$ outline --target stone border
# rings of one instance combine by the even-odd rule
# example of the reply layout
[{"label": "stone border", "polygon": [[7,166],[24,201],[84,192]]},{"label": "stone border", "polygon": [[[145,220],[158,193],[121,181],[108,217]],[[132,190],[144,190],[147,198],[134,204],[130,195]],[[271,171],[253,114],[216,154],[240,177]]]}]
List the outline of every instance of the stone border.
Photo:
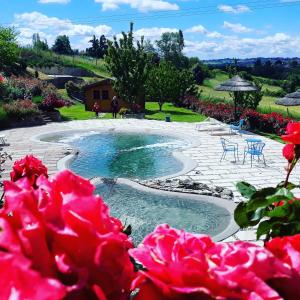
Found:
[{"label": "stone border", "polygon": [[[199,195],[184,193],[167,191],[163,190],[155,189],[145,186],[131,180],[122,178],[117,178],[116,183],[124,184],[129,186],[133,188],[144,192],[148,192],[154,194],[169,196],[174,196],[184,198],[188,201],[189,199],[203,202],[203,201],[223,208],[228,211],[228,212],[231,217],[228,225],[223,231],[212,238],[215,242],[221,241],[233,235],[239,230],[239,226],[235,222],[233,217],[234,211],[237,205],[232,201],[210,196]],[[100,177],[91,180],[92,183],[96,185],[102,183],[102,181]]]}]

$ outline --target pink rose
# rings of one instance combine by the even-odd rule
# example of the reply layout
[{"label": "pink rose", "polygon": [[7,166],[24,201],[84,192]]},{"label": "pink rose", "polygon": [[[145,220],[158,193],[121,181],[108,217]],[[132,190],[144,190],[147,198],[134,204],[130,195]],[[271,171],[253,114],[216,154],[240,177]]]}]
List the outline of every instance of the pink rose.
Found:
[{"label": "pink rose", "polygon": [[66,299],[100,299],[117,300],[128,299],[130,292],[130,286],[134,275],[131,261],[127,250],[133,247],[131,240],[122,232],[123,227],[120,221],[110,216],[108,207],[99,196],[93,196],[95,188],[90,182],[68,171],[64,171],[49,179],[42,175],[37,179],[35,188],[31,186],[32,182],[27,178],[20,179],[16,182],[5,182],[5,206],[0,212],[0,219],[6,224],[4,230],[0,234],[0,249],[7,249],[7,252],[13,255],[22,255],[31,262],[27,272],[34,271],[44,278],[59,281],[65,288],[67,292]]},{"label": "pink rose", "polygon": [[20,179],[26,177],[29,181],[32,186],[35,186],[36,181],[39,176],[41,175],[48,176],[48,171],[45,165],[38,159],[32,155],[29,155],[24,158],[20,160],[15,162],[13,166],[13,170],[10,174],[11,178],[11,180],[15,182]]},{"label": "pink rose", "polygon": [[254,299],[282,299],[278,292],[267,283],[271,279],[291,278],[292,274],[291,269],[265,249],[250,243],[238,242],[230,244],[226,243],[214,243],[208,236],[192,234],[170,228],[166,225],[160,225],[154,232],[147,236],[142,244],[136,249],[130,249],[130,254],[133,258],[144,266],[145,270],[140,270],[137,278],[133,283],[133,289],[138,288],[140,289],[137,299],[152,299],[146,296],[151,294],[153,299]]}]

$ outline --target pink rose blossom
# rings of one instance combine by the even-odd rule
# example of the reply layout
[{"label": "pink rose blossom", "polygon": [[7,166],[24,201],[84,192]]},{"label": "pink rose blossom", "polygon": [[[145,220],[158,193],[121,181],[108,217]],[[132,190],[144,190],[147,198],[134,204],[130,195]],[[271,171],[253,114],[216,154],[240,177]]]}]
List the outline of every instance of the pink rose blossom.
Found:
[{"label": "pink rose blossom", "polygon": [[147,236],[142,244],[136,249],[130,249],[130,255],[145,267],[145,270],[141,270],[133,284],[133,288],[140,288],[138,299],[151,299],[146,296],[148,294],[152,295],[152,299],[247,299],[282,299],[281,295],[267,282],[273,279],[291,278],[293,274],[290,268],[264,248],[246,242],[224,243],[214,243],[208,236],[192,234],[170,228],[166,225],[160,225],[154,232]]},{"label": "pink rose blossom", "polygon": [[[42,286],[55,282],[66,291],[66,299],[88,299],[127,300],[130,293],[130,286],[134,275],[131,261],[127,250],[133,247],[131,240],[122,232],[123,227],[120,221],[110,216],[108,207],[99,196],[93,196],[94,186],[88,181],[68,171],[64,171],[49,179],[43,175],[37,178],[36,187],[32,187],[32,178],[36,178],[37,172],[32,173],[25,171],[29,178],[22,178],[15,182],[5,182],[5,202],[4,207],[0,212],[0,220],[5,225],[0,233],[0,256],[7,253],[13,256],[22,256],[27,262],[27,268],[20,271],[31,273],[42,280],[36,282]],[[19,286],[17,292],[22,293],[25,287]],[[0,276],[0,285],[5,284]],[[52,299],[61,299],[53,294]],[[2,253],[1,249],[5,249],[5,253]],[[10,268],[5,268],[7,273]],[[49,299],[42,297],[38,299]]]}]

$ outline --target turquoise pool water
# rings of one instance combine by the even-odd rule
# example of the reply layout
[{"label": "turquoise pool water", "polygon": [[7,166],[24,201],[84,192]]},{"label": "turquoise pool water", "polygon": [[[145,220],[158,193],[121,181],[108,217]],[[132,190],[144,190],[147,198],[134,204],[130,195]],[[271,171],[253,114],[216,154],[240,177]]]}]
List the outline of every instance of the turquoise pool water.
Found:
[{"label": "turquoise pool water", "polygon": [[230,215],[227,210],[219,206],[203,201],[194,200],[184,196],[180,197],[171,195],[164,195],[142,191],[123,184],[116,184],[112,182],[98,185],[96,192],[101,195],[110,208],[112,215],[121,219],[124,224],[132,226],[132,236],[134,241],[138,243],[159,224],[166,223],[178,229],[184,229],[190,232],[208,234],[214,236],[220,233],[229,225],[230,219]]},{"label": "turquoise pool water", "polygon": [[116,181],[108,178],[131,178],[146,179],[170,175],[182,171],[183,164],[172,155],[175,150],[179,150],[186,146],[186,142],[175,138],[152,134],[128,133],[109,132],[105,133],[90,132],[86,133],[72,133],[53,136],[42,140],[50,142],[60,142],[69,144],[79,149],[79,154],[69,167],[76,173],[87,178],[102,177],[102,184],[97,185],[97,192],[110,207],[112,215],[121,219],[124,224],[131,225],[133,229],[132,234],[134,241],[138,243],[159,224],[166,223],[179,229],[184,229],[190,232],[208,234],[216,236],[228,227],[231,217],[229,211],[222,207],[205,201],[198,201],[185,195],[181,196],[143,191],[124,184],[116,184]]},{"label": "turquoise pool water", "polygon": [[98,133],[86,135],[76,134],[53,137],[51,141],[65,142],[79,149],[79,154],[70,166],[73,171],[87,178],[95,177],[96,176],[110,178],[129,178],[146,179],[170,175],[181,171],[183,167],[182,163],[173,156],[172,152],[184,146],[184,141],[169,137],[151,134],[125,133],[118,133],[110,132],[108,133]]}]

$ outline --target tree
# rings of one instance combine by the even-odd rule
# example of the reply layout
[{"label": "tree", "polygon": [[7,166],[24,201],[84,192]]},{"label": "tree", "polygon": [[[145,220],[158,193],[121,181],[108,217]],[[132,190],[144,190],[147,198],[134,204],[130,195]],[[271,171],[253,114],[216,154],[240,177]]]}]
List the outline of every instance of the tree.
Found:
[{"label": "tree", "polygon": [[108,49],[108,43],[106,38],[105,35],[101,35],[99,41],[99,58],[104,58],[105,55],[107,55]]},{"label": "tree", "polygon": [[118,41],[115,36],[113,41],[108,41],[108,54],[105,59],[109,71],[114,79],[114,88],[117,94],[124,100],[130,103],[132,110],[138,103],[143,109],[145,106],[145,84],[148,74],[150,66],[150,58],[144,50],[144,41],[143,37],[135,43],[133,35],[133,22],[130,25],[130,30],[127,34],[122,31],[122,36]]},{"label": "tree", "polygon": [[97,59],[102,59],[107,53],[108,46],[106,37],[103,35],[102,34],[99,40],[98,40],[94,34],[93,39],[89,41],[92,45],[91,47],[86,49],[87,54],[96,59],[96,65],[97,63]]},{"label": "tree", "polygon": [[192,95],[196,94],[197,87],[195,85],[195,81],[193,72],[190,70],[189,70],[186,69],[179,72],[179,80],[177,84],[178,85],[179,93],[178,97],[177,97],[173,103],[178,106],[182,106],[184,98],[185,98],[186,94],[192,94]]},{"label": "tree", "polygon": [[149,73],[148,78],[146,82],[146,90],[147,100],[157,102],[159,106],[159,111],[162,111],[163,104],[166,102],[174,102],[179,95],[179,85],[178,87],[179,79],[179,73],[175,67],[171,63],[166,61],[162,61],[158,66],[153,67]]},{"label": "tree", "polygon": [[17,62],[19,57],[19,48],[16,39],[17,35],[13,28],[10,28],[0,27],[0,70],[4,70],[11,67],[11,65]]},{"label": "tree", "polygon": [[91,47],[86,49],[87,54],[94,58],[97,58],[99,54],[100,45],[99,44],[99,40],[95,37],[97,36],[93,35],[93,38],[88,42],[92,44]]},{"label": "tree", "polygon": [[36,33],[34,34],[33,35],[32,40],[33,48],[37,50],[47,50],[49,49],[48,45],[47,40],[43,41],[41,41],[39,34],[40,33]]},{"label": "tree", "polygon": [[69,37],[65,35],[61,35],[57,37],[53,46],[52,49],[55,53],[60,54],[70,55],[74,53],[73,52],[71,48]]},{"label": "tree", "polygon": [[194,78],[197,84],[202,85],[204,81],[204,79],[211,77],[211,72],[209,69],[209,67],[201,62],[200,62],[196,64],[192,70],[194,75]]},{"label": "tree", "polygon": [[156,41],[156,43],[160,57],[174,64],[178,70],[179,69],[188,68],[189,64],[189,59],[183,55],[182,50],[183,52],[184,46],[184,39],[183,34],[181,30],[178,31],[180,32],[167,32],[162,34],[161,39]]}]

